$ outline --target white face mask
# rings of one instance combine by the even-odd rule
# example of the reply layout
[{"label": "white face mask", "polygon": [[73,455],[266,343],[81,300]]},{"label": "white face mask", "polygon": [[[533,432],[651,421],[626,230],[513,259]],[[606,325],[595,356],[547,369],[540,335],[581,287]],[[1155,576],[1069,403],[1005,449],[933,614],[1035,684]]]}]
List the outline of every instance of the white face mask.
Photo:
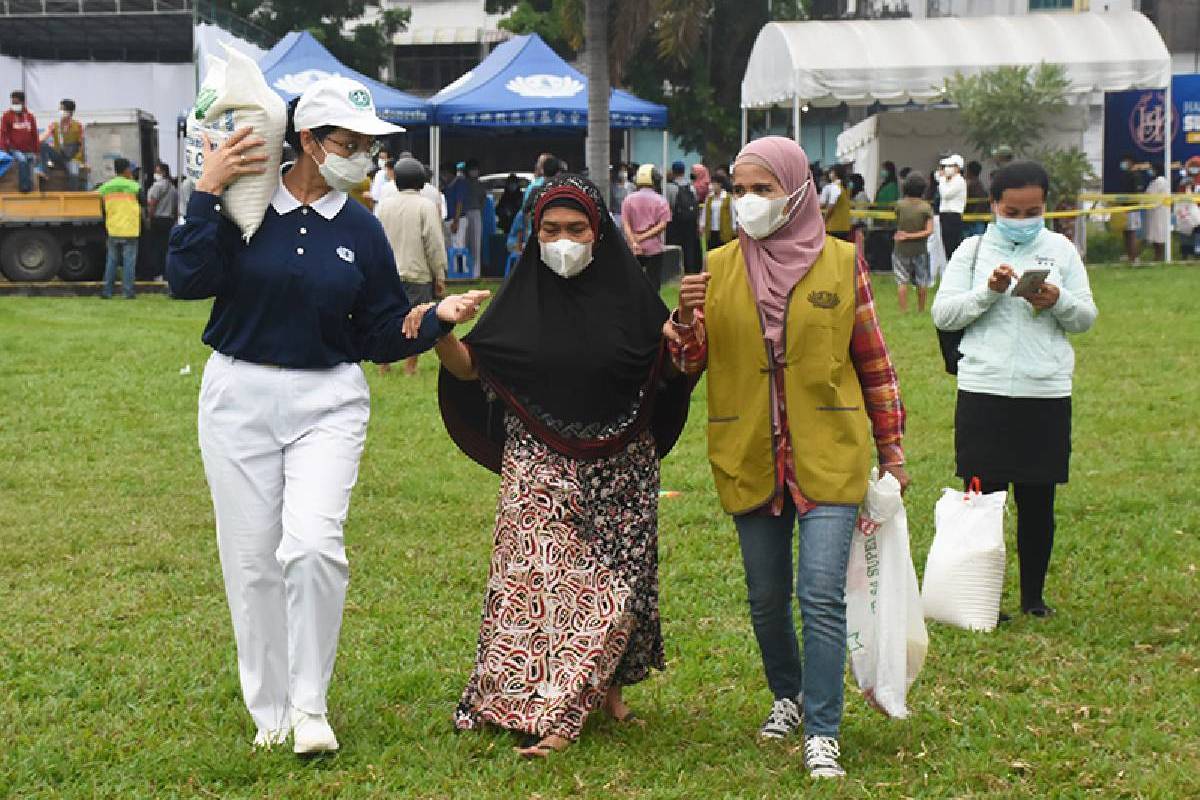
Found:
[{"label": "white face mask", "polygon": [[[735,201],[734,208],[739,225],[752,238],[759,240],[767,238],[790,221],[803,198],[811,181],[806,181],[793,195],[771,199],[755,194],[749,193]],[[795,197],[795,203],[791,214],[784,213],[788,204]]]},{"label": "white face mask", "polygon": [[23,104],[16,103],[12,105],[12,109],[15,113],[20,114],[23,112],[24,108]]},{"label": "white face mask", "polygon": [[355,189],[366,179],[371,166],[370,156],[366,153],[360,153],[348,158],[328,153],[320,143],[317,144],[325,155],[325,161],[317,166],[320,174],[333,189],[344,192],[349,192]]},{"label": "white face mask", "polygon": [[578,276],[593,260],[592,243],[580,243],[564,237],[549,243],[540,243],[540,252],[542,261],[554,272],[564,278],[570,278]]}]

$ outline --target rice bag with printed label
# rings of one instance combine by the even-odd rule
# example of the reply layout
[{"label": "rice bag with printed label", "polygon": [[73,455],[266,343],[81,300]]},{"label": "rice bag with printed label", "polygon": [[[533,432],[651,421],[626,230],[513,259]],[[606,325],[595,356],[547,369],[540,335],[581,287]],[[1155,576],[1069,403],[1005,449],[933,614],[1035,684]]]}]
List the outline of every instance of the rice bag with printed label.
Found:
[{"label": "rice bag with printed label", "polygon": [[247,242],[257,230],[279,183],[279,171],[287,119],[286,105],[280,96],[271,90],[257,64],[245,55],[226,45],[227,61],[210,56],[207,63],[207,74],[187,119],[185,149],[185,172],[194,180],[199,180],[202,173],[205,154],[203,135],[207,135],[213,147],[218,147],[236,131],[244,127],[252,127],[254,135],[266,141],[261,151],[256,149],[252,153],[264,152],[268,157],[263,174],[242,175],[229,184],[222,195],[222,212],[238,226]]}]

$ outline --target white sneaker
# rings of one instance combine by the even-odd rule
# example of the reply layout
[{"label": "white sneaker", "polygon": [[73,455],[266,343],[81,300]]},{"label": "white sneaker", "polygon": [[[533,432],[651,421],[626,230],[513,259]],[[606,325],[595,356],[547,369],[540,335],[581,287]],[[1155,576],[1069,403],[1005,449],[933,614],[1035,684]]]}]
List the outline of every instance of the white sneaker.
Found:
[{"label": "white sneaker", "polygon": [[845,777],[846,773],[839,763],[840,753],[839,741],[835,737],[813,735],[805,737],[805,764],[812,778],[840,778]]},{"label": "white sneaker", "polygon": [[291,712],[294,738],[293,747],[294,753],[302,755],[336,751],[339,747],[337,739],[324,714],[310,714],[294,707]]},{"label": "white sneaker", "polygon": [[760,737],[764,739],[783,739],[800,727],[802,720],[802,695],[794,700],[786,698],[778,699],[774,702],[769,716],[760,729]]},{"label": "white sneaker", "polygon": [[276,730],[263,729],[258,731],[253,742],[253,748],[270,750],[277,745],[281,745],[285,743],[290,732],[287,728],[274,729]]}]

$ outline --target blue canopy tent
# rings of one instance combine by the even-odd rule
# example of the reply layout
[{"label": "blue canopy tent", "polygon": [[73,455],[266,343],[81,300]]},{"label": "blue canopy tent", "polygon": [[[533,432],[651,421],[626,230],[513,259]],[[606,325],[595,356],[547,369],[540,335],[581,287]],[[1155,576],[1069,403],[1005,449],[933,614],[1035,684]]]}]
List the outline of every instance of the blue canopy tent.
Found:
[{"label": "blue canopy tent", "polygon": [[[430,98],[434,126],[431,130],[431,163],[440,163],[440,128],[491,129],[585,130],[588,122],[587,78],[557,54],[536,33],[510,39],[499,46],[477,66]],[[610,97],[610,126],[615,129],[663,129],[665,163],[667,149],[667,107],[640,99],[624,91],[613,90]]]},{"label": "blue canopy tent", "polygon": [[432,121],[432,109],[426,101],[393,88],[346,67],[307,31],[287,33],[258,63],[269,85],[287,101],[299,95],[311,83],[329,76],[341,76],[351,78],[364,84],[371,91],[379,116],[393,123],[404,125],[430,125]]}]

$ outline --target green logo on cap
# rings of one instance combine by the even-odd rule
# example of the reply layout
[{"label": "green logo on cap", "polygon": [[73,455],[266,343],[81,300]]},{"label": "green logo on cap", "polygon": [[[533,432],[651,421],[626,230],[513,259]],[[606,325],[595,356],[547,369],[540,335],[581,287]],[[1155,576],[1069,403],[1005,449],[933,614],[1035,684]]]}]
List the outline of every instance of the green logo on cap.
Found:
[{"label": "green logo on cap", "polygon": [[369,108],[371,104],[371,97],[367,91],[361,89],[353,91],[349,94],[349,99],[354,106],[361,109]]}]

